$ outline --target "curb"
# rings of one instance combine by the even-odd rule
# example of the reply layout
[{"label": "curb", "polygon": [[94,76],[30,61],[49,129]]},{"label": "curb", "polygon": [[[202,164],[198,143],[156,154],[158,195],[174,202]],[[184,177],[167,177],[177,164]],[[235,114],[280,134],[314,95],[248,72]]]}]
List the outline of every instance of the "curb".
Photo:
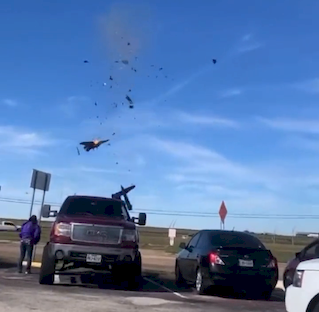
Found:
[{"label": "curb", "polygon": [[[41,262],[32,262],[32,267],[39,268],[41,268]],[[26,260],[25,262],[24,260],[23,265],[26,266],[27,264]]]}]

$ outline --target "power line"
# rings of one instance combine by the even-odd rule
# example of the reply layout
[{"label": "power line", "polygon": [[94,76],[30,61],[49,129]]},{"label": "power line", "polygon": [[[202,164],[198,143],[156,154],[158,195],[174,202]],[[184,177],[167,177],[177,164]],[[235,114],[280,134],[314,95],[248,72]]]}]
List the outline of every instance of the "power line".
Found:
[{"label": "power line", "polygon": [[[234,213],[228,213],[227,218],[244,219],[276,219],[293,220],[300,219],[304,220],[315,219],[319,219],[319,215],[310,214],[306,215],[295,215],[291,214],[287,215],[283,214],[268,214]],[[179,216],[182,217],[200,217],[219,218],[219,214],[211,212],[196,212],[188,211],[164,210],[144,209],[142,210],[138,209],[134,209],[134,212],[145,212],[151,215]],[[19,204],[26,204],[30,205],[32,201],[24,199],[0,197],[0,202],[14,203]],[[46,202],[50,205],[56,207],[60,207],[63,203],[50,202]],[[41,204],[41,201],[35,201],[34,204]]]}]

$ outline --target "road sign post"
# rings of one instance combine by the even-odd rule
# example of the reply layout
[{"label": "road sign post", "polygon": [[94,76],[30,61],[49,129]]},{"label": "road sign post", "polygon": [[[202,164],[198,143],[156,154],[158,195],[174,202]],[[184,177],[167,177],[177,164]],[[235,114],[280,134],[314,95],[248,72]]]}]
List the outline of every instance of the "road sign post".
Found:
[{"label": "road sign post", "polygon": [[169,228],[168,232],[168,236],[170,240],[170,246],[173,246],[174,244],[174,240],[176,236],[176,229],[172,228]]},{"label": "road sign post", "polygon": [[[30,210],[30,218],[34,210],[33,209],[35,193],[36,190],[42,190],[43,192],[42,202],[41,205],[39,218],[39,226],[41,222],[42,208],[44,204],[45,196],[46,192],[50,190],[49,189],[51,178],[51,174],[34,169],[33,168],[33,173],[32,175],[30,187],[33,188],[33,192]],[[36,253],[36,246],[35,246],[32,259],[34,260]]]},{"label": "road sign post", "polygon": [[227,213],[228,212],[225,204],[223,200],[222,202],[219,210],[220,220],[221,218],[221,224],[220,226],[224,231],[225,227],[225,221]]}]

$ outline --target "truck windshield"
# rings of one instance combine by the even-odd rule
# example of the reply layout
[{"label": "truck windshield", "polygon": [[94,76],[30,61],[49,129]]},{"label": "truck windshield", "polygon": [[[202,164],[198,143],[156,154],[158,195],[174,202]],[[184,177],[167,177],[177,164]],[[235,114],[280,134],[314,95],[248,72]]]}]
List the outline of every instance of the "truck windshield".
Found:
[{"label": "truck windshield", "polygon": [[121,201],[113,201],[115,200],[105,198],[89,197],[68,197],[63,204],[60,211],[60,214],[71,215],[81,215],[104,216],[108,216],[112,217],[128,219],[129,218],[128,214],[126,210]]}]

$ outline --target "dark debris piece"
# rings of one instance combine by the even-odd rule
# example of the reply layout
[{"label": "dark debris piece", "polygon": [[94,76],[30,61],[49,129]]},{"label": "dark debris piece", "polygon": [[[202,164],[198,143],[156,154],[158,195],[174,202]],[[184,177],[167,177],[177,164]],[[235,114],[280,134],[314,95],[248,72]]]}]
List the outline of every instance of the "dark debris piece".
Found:
[{"label": "dark debris piece", "polygon": [[113,81],[113,77],[111,75],[109,79]]},{"label": "dark debris piece", "polygon": [[159,71],[163,70],[163,68],[159,68]]},{"label": "dark debris piece", "polygon": [[130,42],[128,42],[127,45],[130,45]]},{"label": "dark debris piece", "polygon": [[123,64],[128,65],[129,63],[129,61],[127,60],[122,60],[122,62]]},{"label": "dark debris piece", "polygon": [[80,155],[80,152],[78,147],[76,147],[78,155]]},{"label": "dark debris piece", "polygon": [[111,135],[115,135],[115,131],[114,133]]},{"label": "dark debris piece", "polygon": [[97,102],[95,102],[95,106],[97,106]]},{"label": "dark debris piece", "polygon": [[215,65],[217,61],[216,59],[212,59],[212,61]]},{"label": "dark debris piece", "polygon": [[129,108],[132,109],[134,108],[134,105],[129,105]]},{"label": "dark debris piece", "polygon": [[131,92],[131,89],[129,89],[128,92]]},{"label": "dark debris piece", "polygon": [[89,63],[89,61],[88,60],[84,60],[84,63]]},{"label": "dark debris piece", "polygon": [[133,102],[132,99],[127,95],[126,94],[126,99],[132,106]]}]

